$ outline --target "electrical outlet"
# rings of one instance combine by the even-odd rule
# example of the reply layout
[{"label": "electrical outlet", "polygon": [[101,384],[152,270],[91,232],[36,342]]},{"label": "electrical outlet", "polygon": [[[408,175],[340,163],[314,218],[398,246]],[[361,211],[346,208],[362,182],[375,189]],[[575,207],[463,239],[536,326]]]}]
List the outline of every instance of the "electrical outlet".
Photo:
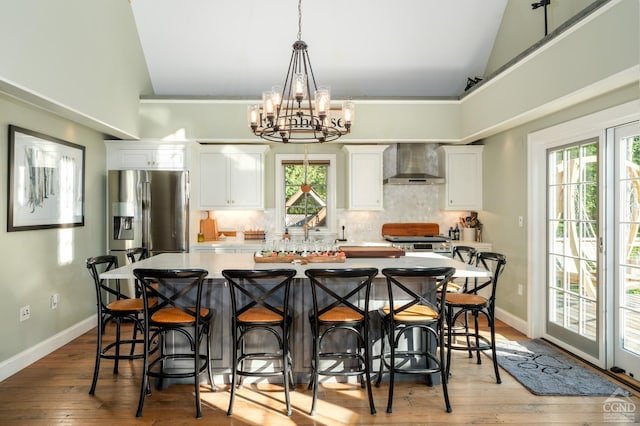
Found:
[{"label": "electrical outlet", "polygon": [[518,216],[518,225],[519,227],[523,227],[524,225],[524,221],[523,216]]},{"label": "electrical outlet", "polygon": [[519,297],[520,296],[524,295],[523,294],[523,286],[522,284],[518,284],[517,289]]},{"label": "electrical outlet", "polygon": [[19,315],[20,321],[24,321],[29,319],[30,317],[30,305],[25,305],[27,306],[23,306],[20,310],[20,317]]},{"label": "electrical outlet", "polygon": [[57,294],[53,294],[50,298],[50,307],[53,311],[53,309],[57,309],[59,298],[59,294],[55,293]]}]

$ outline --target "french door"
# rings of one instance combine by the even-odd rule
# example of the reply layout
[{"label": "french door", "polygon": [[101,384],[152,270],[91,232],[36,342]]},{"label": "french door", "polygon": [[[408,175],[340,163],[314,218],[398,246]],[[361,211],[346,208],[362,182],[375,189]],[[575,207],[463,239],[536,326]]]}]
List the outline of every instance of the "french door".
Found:
[{"label": "french door", "polygon": [[593,138],[562,146],[556,146],[547,150],[547,282],[546,299],[547,305],[546,334],[595,358],[599,357],[600,343],[600,314],[599,305],[602,293],[600,287],[601,252],[600,219],[600,138]]},{"label": "french door", "polygon": [[554,145],[546,150],[547,176],[546,258],[547,267],[545,335],[564,346],[601,362],[607,368],[617,366],[632,377],[640,377],[640,122],[631,123],[606,129],[606,138],[595,136],[563,145]]},{"label": "french door", "polygon": [[632,377],[640,378],[640,122],[635,122],[607,130],[607,143],[613,145],[614,161],[614,219],[615,237],[613,241],[615,263],[612,296],[613,330],[611,343],[613,360],[607,363],[609,367],[615,366],[620,368]]}]

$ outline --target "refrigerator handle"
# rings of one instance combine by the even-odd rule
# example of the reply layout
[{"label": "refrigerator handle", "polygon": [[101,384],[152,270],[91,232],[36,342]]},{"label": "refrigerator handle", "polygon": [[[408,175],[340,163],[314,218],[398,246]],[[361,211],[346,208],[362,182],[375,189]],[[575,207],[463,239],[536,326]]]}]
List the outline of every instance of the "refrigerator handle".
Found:
[{"label": "refrigerator handle", "polygon": [[147,181],[142,183],[142,198],[141,202],[142,210],[142,246],[150,251],[149,240],[150,224],[151,216],[150,211],[150,182]]}]

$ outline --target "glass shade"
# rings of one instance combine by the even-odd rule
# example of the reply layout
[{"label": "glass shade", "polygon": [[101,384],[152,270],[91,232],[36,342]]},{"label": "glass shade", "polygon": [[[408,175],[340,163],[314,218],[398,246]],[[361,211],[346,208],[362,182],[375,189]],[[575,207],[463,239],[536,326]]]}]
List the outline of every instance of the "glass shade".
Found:
[{"label": "glass shade", "polygon": [[282,102],[282,88],[279,86],[273,86],[272,89],[272,102],[276,109],[280,109],[279,108]]},{"label": "glass shade", "polygon": [[307,89],[306,84],[306,75],[303,73],[298,73],[294,75],[293,88],[294,92],[294,96],[298,102],[306,98],[307,98],[306,93]]},{"label": "glass shade", "polygon": [[265,115],[269,118],[273,118],[275,115],[275,107],[273,103],[273,92],[271,91],[265,91],[262,98],[263,102],[263,111]]},{"label": "glass shade", "polygon": [[258,126],[259,122],[260,112],[260,106],[258,105],[249,105],[248,108],[248,119],[250,126],[254,127]]},{"label": "glass shade", "polygon": [[329,115],[330,111],[330,90],[326,88],[322,88],[315,91],[315,103],[316,113],[322,118]]},{"label": "glass shade", "polygon": [[354,118],[354,112],[355,114],[354,106],[353,102],[349,101],[344,101],[342,107],[342,111],[343,117],[345,124],[349,125],[353,122]]}]

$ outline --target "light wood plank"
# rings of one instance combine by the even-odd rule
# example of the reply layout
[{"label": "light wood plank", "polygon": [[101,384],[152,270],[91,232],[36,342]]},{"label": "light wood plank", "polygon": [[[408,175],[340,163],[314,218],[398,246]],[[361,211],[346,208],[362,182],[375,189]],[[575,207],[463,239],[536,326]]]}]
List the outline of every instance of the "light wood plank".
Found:
[{"label": "light wood plank", "polygon": [[[365,391],[356,384],[327,383],[320,386],[316,417],[308,416],[312,394],[302,383],[291,394],[294,413],[290,418],[285,415],[284,397],[281,386],[258,383],[245,386],[238,391],[233,417],[226,416],[229,395],[228,386],[218,385],[218,392],[211,392],[206,385],[201,386],[204,419],[196,420],[192,385],[172,385],[162,390],[153,390],[152,396],[147,398],[142,419],[135,418],[140,382],[140,361],[122,362],[119,375],[113,376],[111,362],[103,362],[95,397],[88,394],[92,374],[95,345],[95,331],[91,331],[13,376],[0,383],[0,425],[43,425],[60,424],[105,425],[139,423],[159,426],[180,424],[253,425],[325,425],[372,424],[377,425],[420,424],[605,424],[602,407],[607,397],[543,397],[533,395],[502,370],[503,383],[497,386],[489,359],[483,357],[483,365],[478,365],[463,352],[455,352],[449,388],[453,412],[445,413],[441,386],[431,387],[414,381],[397,383],[395,391],[394,413],[385,413],[388,388],[387,381],[373,391],[378,415],[370,415]],[[525,336],[500,323],[497,334],[503,339],[526,340]],[[640,399],[637,393],[631,399],[640,412]],[[636,413],[636,421],[640,421],[640,413]]]}]

